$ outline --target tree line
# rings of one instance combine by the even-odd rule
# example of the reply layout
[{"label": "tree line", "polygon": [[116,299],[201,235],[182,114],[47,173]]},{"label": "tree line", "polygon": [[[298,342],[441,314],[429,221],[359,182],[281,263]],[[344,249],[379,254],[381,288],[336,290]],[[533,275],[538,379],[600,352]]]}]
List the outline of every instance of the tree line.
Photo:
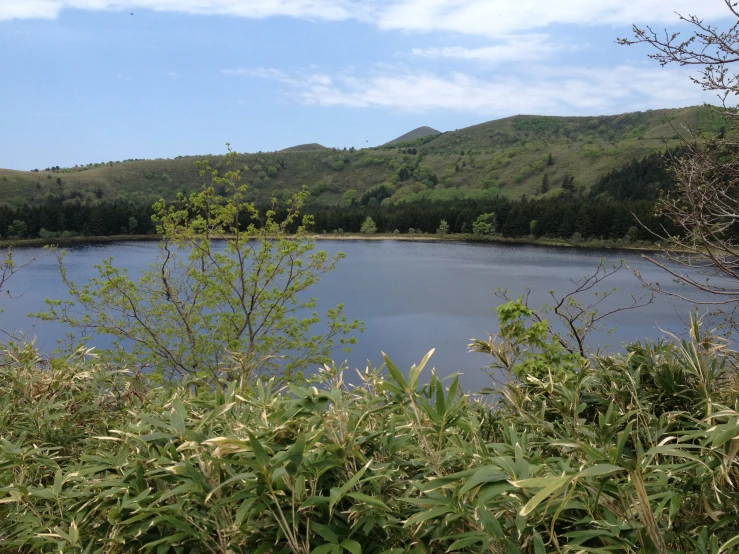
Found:
[{"label": "tree line", "polygon": [[151,218],[153,211],[151,206],[121,201],[93,203],[64,203],[50,202],[37,206],[25,205],[17,208],[6,206],[0,206],[0,233],[3,238],[51,238],[57,236],[79,235],[84,236],[107,236],[123,234],[149,234],[155,232],[155,226]]},{"label": "tree line", "polygon": [[[668,168],[669,160],[681,156],[682,150],[654,154],[604,175],[585,192],[564,188],[560,195],[512,200],[501,196],[484,199],[462,199],[442,201],[424,200],[393,204],[381,203],[390,193],[384,185],[371,188],[361,198],[371,197],[375,202],[354,202],[341,206],[306,206],[303,211],[314,218],[313,231],[320,233],[346,232],[358,233],[369,216],[380,233],[435,233],[443,220],[448,224],[448,233],[474,233],[474,223],[482,216],[492,214],[490,232],[512,238],[531,236],[540,237],[615,240],[650,240],[654,237],[648,229],[678,232],[668,219],[655,216],[655,205],[661,193],[674,189],[674,180]],[[0,233],[3,237],[24,238],[51,238],[64,235],[105,236],[124,234],[149,234],[155,232],[151,206],[122,201],[90,203],[50,202],[40,206],[0,207]],[[263,214],[268,206],[260,206]]]}]

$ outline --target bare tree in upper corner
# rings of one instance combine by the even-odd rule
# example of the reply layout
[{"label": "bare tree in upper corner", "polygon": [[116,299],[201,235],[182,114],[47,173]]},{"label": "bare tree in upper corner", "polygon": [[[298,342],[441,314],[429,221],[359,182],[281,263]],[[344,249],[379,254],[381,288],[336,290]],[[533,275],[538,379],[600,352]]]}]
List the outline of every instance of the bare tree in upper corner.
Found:
[{"label": "bare tree in upper corner", "polygon": [[722,105],[712,108],[725,120],[725,126],[711,136],[698,134],[696,130],[690,130],[691,140],[686,142],[684,155],[672,159],[671,171],[675,181],[675,190],[657,200],[657,214],[664,216],[676,224],[679,233],[670,233],[665,229],[651,231],[666,243],[661,256],[643,256],[666,271],[678,282],[687,286],[685,293],[665,291],[658,283],[645,283],[653,290],[690,301],[696,304],[713,306],[726,317],[730,329],[739,330],[739,323],[733,317],[739,306],[739,110],[733,105],[739,92],[739,75],[733,70],[739,66],[739,38],[739,10],[733,0],[724,0],[733,22],[726,29],[712,25],[694,15],[678,15],[679,19],[692,27],[692,33],[689,37],[666,31],[659,33],[649,28],[633,27],[634,39],[618,39],[621,45],[647,43],[657,51],[649,55],[662,65],[675,64],[700,67],[698,74],[690,79],[707,91],[715,91]]}]

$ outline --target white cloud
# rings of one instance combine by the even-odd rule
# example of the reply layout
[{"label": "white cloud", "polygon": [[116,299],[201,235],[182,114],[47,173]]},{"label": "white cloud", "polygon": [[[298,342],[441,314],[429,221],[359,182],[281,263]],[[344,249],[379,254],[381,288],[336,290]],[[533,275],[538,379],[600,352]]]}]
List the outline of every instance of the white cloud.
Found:
[{"label": "white cloud", "polygon": [[[445,75],[417,72],[383,71],[365,79],[348,75],[302,74],[278,79],[289,86],[288,94],[301,103],[324,106],[345,106],[361,108],[388,108],[406,112],[420,112],[444,110],[502,116],[524,113],[559,115],[572,114],[616,113],[643,109],[692,105],[712,99],[687,79],[684,70],[625,66],[607,68],[538,67],[523,75],[484,79],[458,72]],[[251,75],[271,78],[272,70],[260,70]]]},{"label": "white cloud", "polygon": [[0,0],[0,20],[24,18],[53,18],[66,8],[94,10],[131,10],[142,9],[197,14],[213,14],[255,18],[278,16],[334,21],[354,19],[377,25],[380,29],[410,31],[451,31],[460,33],[492,36],[539,29],[555,23],[583,25],[623,25],[633,23],[672,23],[676,21],[675,12],[686,14],[696,12],[708,20],[727,16],[728,12],[723,0],[707,0],[696,8],[695,0],[642,0],[625,2],[621,0],[552,0],[546,3],[539,0],[400,0]]},{"label": "white cloud", "polygon": [[250,18],[263,18],[275,16],[286,16],[300,18],[328,20],[345,20],[353,17],[352,1],[347,0],[0,0],[0,21],[4,20],[30,18],[55,18],[65,9],[130,11],[135,13],[136,9],[148,9],[157,11],[215,15],[227,15]]},{"label": "white cloud", "polygon": [[[696,12],[695,0],[642,0],[625,2],[621,0],[553,0],[547,3],[536,0],[461,0],[399,0],[392,2],[378,14],[378,26],[383,29],[428,31],[437,30],[453,31],[458,33],[494,36],[546,27],[551,24],[600,25],[627,25],[633,23],[674,23],[676,19],[675,12],[686,14]],[[706,0],[698,9],[702,17],[709,19],[728,16],[729,12],[722,0]]]},{"label": "white cloud", "polygon": [[490,46],[477,48],[453,47],[438,48],[434,47],[425,49],[413,48],[412,55],[432,59],[458,59],[480,61],[491,63],[520,62],[529,62],[543,59],[565,48],[565,46],[551,42],[548,35],[539,34],[535,35],[527,34],[513,37],[496,37],[497,44]]}]

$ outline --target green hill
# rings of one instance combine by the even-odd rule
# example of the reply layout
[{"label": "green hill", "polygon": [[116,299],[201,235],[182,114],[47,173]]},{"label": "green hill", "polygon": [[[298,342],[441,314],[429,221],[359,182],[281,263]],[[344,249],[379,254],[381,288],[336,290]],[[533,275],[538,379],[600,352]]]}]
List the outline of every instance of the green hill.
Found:
[{"label": "green hill", "polygon": [[407,133],[393,140],[386,143],[385,146],[394,145],[427,137],[431,135],[438,135],[442,133],[428,126],[422,126]]},{"label": "green hill", "polygon": [[[255,200],[264,201],[273,196],[285,197],[305,185],[312,191],[309,202],[324,205],[340,204],[348,190],[385,204],[422,199],[486,198],[501,194],[510,198],[541,196],[542,182],[547,181],[548,196],[557,194],[562,183],[573,183],[576,188],[587,187],[608,172],[678,142],[686,128],[716,133],[720,128],[722,121],[705,106],[679,109],[646,111],[609,116],[575,117],[514,116],[438,135],[427,135],[398,144],[357,150],[316,149],[321,145],[305,145],[271,153],[239,154],[238,161],[250,169],[243,175]],[[171,199],[180,191],[195,190],[201,183],[194,161],[207,160],[215,167],[224,163],[221,155],[178,157],[174,159],[112,161],[80,167],[27,171],[0,170],[0,202],[6,205],[41,204],[50,201],[68,203],[108,201],[116,199],[150,203],[161,197]]]},{"label": "green hill", "polygon": [[308,144],[299,145],[283,149],[278,152],[292,152],[309,151],[326,150],[326,147],[317,143],[312,143]]}]

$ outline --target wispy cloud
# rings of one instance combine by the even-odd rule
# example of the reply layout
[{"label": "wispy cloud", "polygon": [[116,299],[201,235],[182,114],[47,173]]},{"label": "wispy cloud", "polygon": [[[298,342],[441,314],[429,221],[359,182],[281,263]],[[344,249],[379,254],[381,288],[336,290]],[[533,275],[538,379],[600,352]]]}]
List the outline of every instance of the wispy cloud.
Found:
[{"label": "wispy cloud", "polygon": [[435,47],[423,49],[415,47],[411,53],[415,56],[433,59],[456,59],[478,61],[495,64],[513,62],[524,62],[539,61],[559,51],[573,48],[552,42],[547,34],[525,34],[520,36],[504,37],[497,37],[494,45],[477,48],[468,48],[459,46],[439,48]]},{"label": "wispy cloud", "polygon": [[[554,0],[547,2],[536,0],[461,0],[392,0],[384,3],[375,13],[377,25],[385,30],[450,31],[460,33],[493,36],[515,33],[544,28],[552,24],[597,25],[627,25],[633,23],[650,23],[675,22],[675,12],[686,14],[696,12],[695,0],[643,0],[627,2],[620,0]],[[708,0],[699,6],[701,16],[710,19],[730,15],[722,0]]]},{"label": "wispy cloud", "polygon": [[56,18],[64,9],[134,11],[138,9],[206,15],[228,15],[256,19],[277,16],[327,20],[345,20],[353,17],[352,11],[362,12],[361,8],[355,11],[350,0],[0,0],[0,20],[31,18]]},{"label": "wispy cloud", "polygon": [[[636,22],[675,22],[675,12],[692,13],[696,10],[695,0],[644,0],[628,2],[621,0],[554,0],[544,3],[537,0],[418,0],[0,0],[0,20],[31,18],[55,18],[65,9],[133,11],[139,9],[196,14],[227,15],[249,18],[262,18],[278,16],[334,21],[353,19],[376,25],[381,29],[411,31],[451,31],[460,33],[493,36],[539,29],[555,23],[583,25],[621,25]],[[710,0],[701,4],[699,9],[701,16],[709,19],[726,16],[728,12],[722,0]]]},{"label": "wispy cloud", "polygon": [[290,76],[268,69],[257,70],[250,75],[279,80],[288,86],[287,94],[303,104],[326,106],[347,106],[359,108],[388,108],[406,112],[422,112],[442,110],[502,116],[520,113],[571,114],[616,113],[623,104],[635,109],[690,105],[711,99],[690,82],[680,70],[620,66],[610,68],[534,67],[531,74],[485,79],[459,72],[444,75],[420,72],[383,71],[365,78],[348,75],[329,75],[322,73],[297,74]]},{"label": "wispy cloud", "polygon": [[253,77],[269,79],[291,84],[295,82],[288,74],[280,70],[272,68],[254,68],[250,69],[244,68],[233,68],[229,69],[223,69],[220,73],[227,75]]}]

